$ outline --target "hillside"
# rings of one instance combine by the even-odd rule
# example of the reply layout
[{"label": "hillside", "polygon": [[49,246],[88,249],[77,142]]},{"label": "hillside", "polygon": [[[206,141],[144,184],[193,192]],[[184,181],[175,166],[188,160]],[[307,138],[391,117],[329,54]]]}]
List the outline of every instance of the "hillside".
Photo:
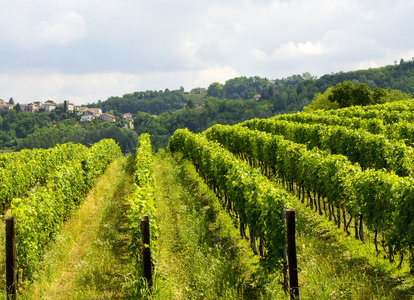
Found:
[{"label": "hillside", "polygon": [[[114,124],[103,123],[98,121],[83,125],[78,123],[80,116],[59,112],[53,113],[30,113],[4,109],[0,111],[0,150],[11,151],[27,148],[45,148],[52,147],[58,143],[77,142],[87,145],[103,138],[112,138],[119,142],[124,153],[133,152],[137,135],[150,132],[154,149],[165,148],[171,135],[179,128],[188,128],[194,132],[201,132],[216,124],[227,124],[232,125],[254,118],[266,118],[280,114],[301,111],[316,95],[325,93],[327,89],[345,80],[366,84],[372,91],[376,88],[400,90],[405,93],[414,93],[414,61],[400,61],[399,64],[372,69],[326,75],[318,78],[307,73],[274,80],[258,77],[240,77],[228,80],[223,84],[215,82],[207,88],[196,88],[186,93],[182,87],[178,90],[150,91],[135,92],[118,97],[111,97],[106,100],[91,104],[87,106],[102,108],[103,112],[109,112],[118,118]],[[125,129],[126,124],[122,117],[122,113],[133,113],[134,130]]]},{"label": "hillside", "polygon": [[119,97],[111,97],[104,101],[90,104],[90,106],[101,108],[105,111],[116,110],[122,113],[130,112],[135,113],[139,111],[153,115],[179,109],[190,99],[196,103],[202,103],[202,98],[211,97],[234,100],[239,99],[247,100],[253,99],[255,95],[260,94],[261,100],[265,100],[272,104],[272,114],[276,114],[299,111],[312,100],[316,93],[324,93],[330,87],[347,80],[355,82],[366,83],[372,90],[376,87],[399,90],[405,93],[414,94],[414,60],[410,61],[401,60],[398,64],[364,70],[327,74],[318,78],[308,73],[294,75],[280,79],[268,79],[257,76],[253,77],[240,77],[228,80],[223,84],[215,82],[211,84],[204,90],[200,88],[193,89],[189,92],[184,92],[184,88],[177,90],[153,91],[137,92]]}]

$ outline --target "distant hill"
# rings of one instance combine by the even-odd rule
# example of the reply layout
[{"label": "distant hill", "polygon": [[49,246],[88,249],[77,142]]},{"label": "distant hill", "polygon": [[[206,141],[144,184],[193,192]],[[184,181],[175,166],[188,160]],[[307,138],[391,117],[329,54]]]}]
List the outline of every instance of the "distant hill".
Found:
[{"label": "distant hill", "polygon": [[137,134],[150,133],[154,149],[165,147],[174,131],[179,128],[188,128],[194,132],[200,132],[216,124],[235,124],[253,118],[266,118],[280,114],[302,111],[304,106],[308,106],[316,93],[323,93],[330,87],[347,80],[367,84],[372,90],[377,87],[400,90],[405,93],[414,94],[414,60],[408,61],[400,60],[400,62],[385,67],[323,75],[319,78],[308,73],[280,79],[270,79],[258,77],[239,77],[227,80],[224,84],[215,82],[206,87],[195,87],[189,92],[185,92],[183,86],[179,90],[143,91],[111,97],[104,101],[88,104],[89,107],[100,107],[103,112],[120,113],[133,113],[134,131],[124,128],[124,123],[104,124],[74,125],[78,119],[69,115],[64,117],[43,113],[37,114],[4,110],[0,110],[0,150],[16,150],[35,147],[51,147],[58,143],[73,141],[87,144],[100,138],[115,136],[125,152],[133,151]]},{"label": "distant hill", "polygon": [[152,91],[146,91],[136,92],[118,97],[111,97],[106,100],[87,105],[91,107],[98,107],[105,111],[116,110],[121,113],[129,112],[135,114],[139,111],[148,113],[152,115],[157,115],[167,112],[182,109],[190,99],[192,103],[202,103],[206,97],[215,97],[219,99],[227,99],[234,100],[238,99],[247,100],[259,95],[261,100],[265,100],[273,105],[272,113],[276,114],[299,111],[311,101],[316,93],[323,93],[328,88],[346,80],[368,84],[373,89],[377,87],[400,90],[406,93],[414,94],[414,60],[408,61],[401,59],[399,63],[383,67],[364,70],[327,74],[318,78],[308,73],[294,75],[280,79],[268,79],[257,76],[253,77],[239,77],[227,80],[224,84],[216,82],[210,84],[208,88],[195,88],[188,92],[184,92],[184,87],[178,90]]}]

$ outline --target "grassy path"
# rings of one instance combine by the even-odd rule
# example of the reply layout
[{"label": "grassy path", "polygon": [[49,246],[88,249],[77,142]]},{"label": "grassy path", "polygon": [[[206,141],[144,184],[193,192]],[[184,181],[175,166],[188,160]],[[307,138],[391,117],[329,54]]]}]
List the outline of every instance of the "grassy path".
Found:
[{"label": "grassy path", "polygon": [[126,158],[121,158],[111,164],[103,176],[99,180],[80,207],[65,224],[61,233],[56,237],[56,241],[45,254],[42,270],[38,279],[19,299],[119,299],[123,297],[122,288],[128,273],[128,256],[126,249],[128,238],[126,220],[124,216],[125,206],[123,198],[129,191],[129,176],[125,170]]},{"label": "grassy path", "polygon": [[158,267],[159,271],[158,278],[158,293],[155,298],[165,299],[261,299],[266,294],[273,293],[265,290],[273,285],[260,276],[260,269],[257,265],[258,258],[253,256],[246,241],[241,240],[237,231],[227,213],[223,212],[217,199],[197,175],[193,166],[182,159],[177,163],[169,154],[161,152],[156,157],[155,177],[156,181],[157,217],[161,232],[159,242]]}]

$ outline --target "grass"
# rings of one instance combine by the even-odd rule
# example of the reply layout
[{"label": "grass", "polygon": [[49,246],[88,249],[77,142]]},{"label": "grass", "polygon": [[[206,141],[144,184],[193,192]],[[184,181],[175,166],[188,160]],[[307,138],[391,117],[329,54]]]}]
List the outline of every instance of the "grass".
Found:
[{"label": "grass", "polygon": [[3,215],[0,215],[0,229],[1,227],[0,236],[0,270],[5,270],[2,272],[0,272],[0,299],[5,299],[6,297],[6,276],[5,272],[6,268],[6,262],[5,264],[6,259],[5,246],[6,242],[5,241],[5,220]]},{"label": "grass", "polygon": [[129,191],[129,175],[126,171],[127,158],[120,158],[110,165],[104,175],[100,177],[96,184],[80,207],[65,224],[60,234],[56,236],[54,242],[45,253],[41,269],[35,282],[21,291],[20,299],[123,299],[123,290],[129,271],[129,259],[126,247],[128,241],[127,226],[124,214],[125,206],[123,198]]},{"label": "grass", "polygon": [[[355,239],[352,235],[348,236],[342,229],[338,229],[333,223],[328,221],[323,217],[313,213],[298,200],[294,205],[296,210],[297,226],[297,235],[298,265],[300,269],[299,276],[301,295],[301,299],[414,299],[413,278],[409,273],[407,265],[398,270],[397,263],[390,263],[381,256],[376,254],[374,245],[368,241],[366,245]],[[367,242],[370,237],[366,237]]]},{"label": "grass", "polygon": [[253,255],[246,241],[240,239],[238,232],[229,216],[221,209],[221,205],[216,197],[201,180],[190,163],[177,157],[177,161],[167,153],[160,151],[155,160],[156,183],[157,215],[161,233],[159,242],[158,267],[158,284],[154,299],[256,299],[275,298],[278,292],[280,297],[284,297],[281,287],[272,276],[265,276],[258,263],[258,257]]}]

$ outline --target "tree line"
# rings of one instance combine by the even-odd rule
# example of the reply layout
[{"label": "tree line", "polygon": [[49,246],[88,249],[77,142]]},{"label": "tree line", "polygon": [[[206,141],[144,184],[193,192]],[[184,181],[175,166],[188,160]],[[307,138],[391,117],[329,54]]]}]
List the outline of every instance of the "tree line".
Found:
[{"label": "tree line", "polygon": [[[177,90],[143,91],[126,94],[121,97],[110,97],[106,100],[86,105],[100,108],[104,111],[118,117],[116,124],[104,124],[97,119],[91,124],[78,125],[79,116],[59,110],[49,112],[31,113],[13,110],[0,110],[0,149],[18,150],[37,147],[46,148],[58,143],[72,141],[87,144],[95,142],[97,138],[113,138],[120,143],[122,151],[128,152],[135,148],[133,140],[142,133],[150,133],[154,149],[165,147],[174,131],[179,128],[188,128],[194,132],[200,132],[216,124],[233,125],[252,118],[267,118],[275,115],[315,109],[333,109],[346,106],[372,104],[411,98],[410,94],[414,92],[414,61],[401,61],[393,65],[372,69],[328,74],[318,78],[307,73],[274,80],[258,77],[239,77],[227,80],[224,84],[216,82],[209,85],[205,92],[185,92],[183,87]],[[127,130],[121,113],[133,113],[135,131]]]}]

